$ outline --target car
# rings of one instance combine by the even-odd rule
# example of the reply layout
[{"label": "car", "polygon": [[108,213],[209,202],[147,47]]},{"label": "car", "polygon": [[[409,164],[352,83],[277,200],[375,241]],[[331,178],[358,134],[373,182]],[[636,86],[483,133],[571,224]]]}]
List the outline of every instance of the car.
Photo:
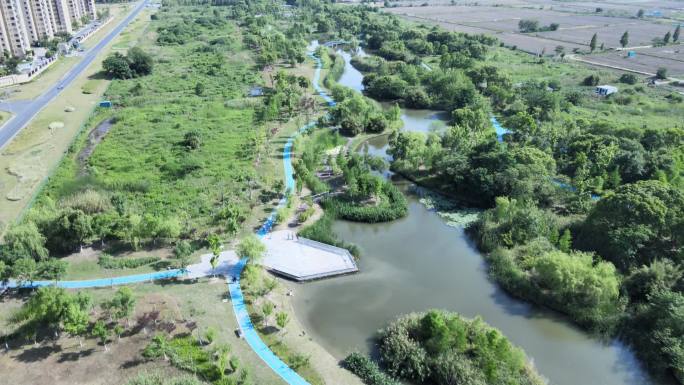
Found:
[{"label": "car", "polygon": [[64,88],[64,84],[59,84],[57,88],[58,90],[62,90]]}]

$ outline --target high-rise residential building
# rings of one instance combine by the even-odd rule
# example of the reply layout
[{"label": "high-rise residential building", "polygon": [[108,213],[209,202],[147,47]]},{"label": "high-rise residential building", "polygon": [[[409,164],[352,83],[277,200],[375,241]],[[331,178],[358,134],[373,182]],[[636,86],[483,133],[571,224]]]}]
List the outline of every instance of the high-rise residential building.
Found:
[{"label": "high-rise residential building", "polygon": [[16,56],[24,56],[33,42],[45,39],[50,39],[60,32],[72,33],[75,25],[81,25],[84,18],[95,19],[96,13],[94,0],[0,0],[0,49],[5,50]]},{"label": "high-rise residential building", "polygon": [[53,22],[57,27],[57,32],[65,32],[72,33],[72,19],[67,2],[67,0],[46,0],[52,3],[53,13]]},{"label": "high-rise residential building", "polygon": [[28,0],[31,2],[31,6],[33,13],[33,18],[39,38],[50,39],[54,37],[55,32],[58,32],[57,26],[54,21],[53,9],[51,0]]},{"label": "high-rise residential building", "polygon": [[21,5],[21,0],[0,0],[0,12],[4,20],[4,24],[5,30],[3,31],[6,35],[8,40],[8,47],[2,47],[5,49],[9,48],[8,51],[15,56],[24,56],[26,52],[30,49],[31,43],[29,32],[29,28],[26,24],[23,11]]}]

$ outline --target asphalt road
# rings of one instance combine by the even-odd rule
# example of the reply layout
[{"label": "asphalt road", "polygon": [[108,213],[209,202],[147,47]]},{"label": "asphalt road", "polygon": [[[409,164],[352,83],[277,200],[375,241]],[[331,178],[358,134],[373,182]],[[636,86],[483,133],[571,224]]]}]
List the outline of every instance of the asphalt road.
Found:
[{"label": "asphalt road", "polygon": [[6,102],[0,103],[0,109],[14,113],[14,116],[3,125],[0,129],[0,149],[9,143],[13,137],[17,135],[47,104],[60,94],[62,90],[70,85],[94,60],[104,47],[114,39],[144,8],[147,4],[149,0],[144,0],[118,25],[103,39],[85,53],[81,61],[76,64],[72,69],[57,82],[51,85],[45,85],[48,87],[44,93],[35,99],[28,101]]}]

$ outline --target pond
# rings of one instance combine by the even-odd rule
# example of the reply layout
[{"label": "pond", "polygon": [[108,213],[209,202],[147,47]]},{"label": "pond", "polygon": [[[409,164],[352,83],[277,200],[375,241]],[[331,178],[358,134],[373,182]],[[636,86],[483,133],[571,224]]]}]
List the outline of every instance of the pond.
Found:
[{"label": "pond", "polygon": [[[408,217],[390,223],[370,224],[335,221],[333,229],[340,239],[357,244],[363,253],[359,262],[360,273],[353,275],[299,285],[294,301],[297,316],[315,340],[340,359],[353,350],[372,352],[374,332],[400,315],[432,308],[443,308],[470,317],[480,316],[489,324],[500,329],[511,341],[524,349],[541,374],[557,385],[631,385],[657,384],[642,369],[631,350],[618,341],[602,342],[574,326],[559,314],[534,306],[510,296],[489,279],[483,257],[469,240],[462,228],[451,227],[435,212],[428,209],[409,193],[409,183],[401,180],[396,183],[406,192],[409,203]],[[404,130],[424,130],[440,118],[435,114],[413,115],[414,111],[404,109],[405,123]],[[365,151],[382,152],[386,145],[386,141],[368,141]]]}]

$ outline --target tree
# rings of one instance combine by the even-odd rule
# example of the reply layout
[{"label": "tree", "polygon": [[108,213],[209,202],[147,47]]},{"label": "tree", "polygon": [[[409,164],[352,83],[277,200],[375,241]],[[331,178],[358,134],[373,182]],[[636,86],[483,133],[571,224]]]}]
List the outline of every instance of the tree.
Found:
[{"label": "tree", "polygon": [[4,261],[0,260],[0,283],[5,282],[8,278],[10,270],[10,268],[6,265]]},{"label": "tree", "polygon": [[250,234],[241,241],[238,245],[237,250],[238,256],[243,258],[247,258],[249,263],[255,264],[260,262],[266,252],[266,247],[256,235]]},{"label": "tree", "polygon": [[656,78],[659,79],[664,80],[668,78],[667,73],[667,68],[661,67],[659,69],[658,67],[656,74]]},{"label": "tree", "polygon": [[144,52],[141,48],[137,47],[133,47],[128,50],[127,57],[129,63],[129,67],[133,77],[138,77],[150,74],[153,68],[153,60],[152,56]]},{"label": "tree", "polygon": [[104,72],[111,77],[117,79],[128,79],[133,77],[133,73],[130,67],[130,63],[127,57],[122,54],[116,51],[115,53],[107,57],[102,63]]},{"label": "tree", "polygon": [[27,222],[22,224],[10,227],[4,236],[4,245],[2,245],[2,255],[9,261],[22,258],[31,258],[35,260],[41,260],[48,257],[48,251],[45,246],[46,240],[45,236],[41,233],[35,223],[31,222]]},{"label": "tree", "polygon": [[518,24],[519,30],[524,33],[537,31],[539,28],[539,22],[536,20],[525,19],[521,19]]},{"label": "tree", "polygon": [[289,321],[289,317],[287,313],[283,312],[278,312],[276,315],[276,322],[279,328],[284,330]]},{"label": "tree", "polygon": [[19,322],[24,322],[28,329],[36,330],[41,327],[45,327],[52,330],[57,331],[62,330],[68,324],[72,331],[78,330],[78,324],[82,323],[83,314],[87,315],[91,305],[91,298],[87,294],[79,292],[75,295],[69,294],[65,289],[50,286],[39,288],[36,292],[22,307],[13,317],[14,321]]},{"label": "tree", "polygon": [[194,89],[195,95],[200,96],[202,96],[204,93],[205,87],[204,83],[200,82],[197,82]]},{"label": "tree", "polygon": [[675,30],[673,36],[672,34],[672,39],[673,43],[675,43],[679,41],[681,26],[682,25],[678,24]]},{"label": "tree", "polygon": [[218,264],[220,255],[221,247],[221,242],[219,236],[215,234],[212,234],[207,237],[207,242],[209,243],[209,247],[212,253],[212,258],[211,256],[210,263],[214,272]]},{"label": "tree", "polygon": [[114,327],[113,330],[113,331],[116,335],[118,340],[122,339],[121,338],[122,333],[123,334],[125,330],[123,326],[117,323]]},{"label": "tree", "polygon": [[165,361],[168,360],[168,356],[172,351],[168,339],[165,335],[161,334],[156,334],[153,338],[149,345],[146,346],[142,353],[143,357],[150,359],[150,358],[154,358],[163,357]]},{"label": "tree", "polygon": [[591,52],[594,52],[597,47],[597,33],[594,33],[592,37],[589,45],[590,47]]},{"label": "tree", "polygon": [[101,344],[103,345],[106,351],[108,351],[107,343],[110,335],[110,331],[102,320],[98,320],[94,325],[91,331],[91,335],[99,339]]},{"label": "tree", "polygon": [[669,44],[670,41],[672,36],[670,31],[669,31],[664,35],[663,40],[664,44]]},{"label": "tree", "polygon": [[622,271],[628,271],[632,268],[647,264],[659,258],[677,260],[684,250],[684,217],[684,194],[674,186],[655,180],[648,180],[620,186],[611,194],[597,202],[589,214],[577,236],[576,246],[586,250],[595,251],[604,258],[611,261]]},{"label": "tree", "polygon": [[83,347],[81,336],[86,333],[89,322],[89,317],[87,312],[76,303],[73,303],[68,305],[63,323],[64,331],[74,337],[78,338],[80,347]]},{"label": "tree", "polygon": [[271,301],[267,301],[262,304],[261,310],[264,317],[264,323],[268,325],[268,319],[272,313],[275,307],[275,306]]},{"label": "tree", "polygon": [[629,42],[629,35],[628,31],[625,31],[622,36],[620,40],[620,43],[623,48],[627,46]]},{"label": "tree", "polygon": [[637,18],[643,18],[644,14],[644,10],[643,9],[639,9],[637,13]]},{"label": "tree", "polygon": [[588,76],[584,79],[582,84],[586,86],[595,86],[599,84],[600,80],[599,76],[595,74],[593,74]]},{"label": "tree", "polygon": [[103,307],[108,310],[115,319],[120,319],[125,318],[128,324],[128,318],[134,311],[136,300],[132,290],[128,287],[121,287],[116,292],[111,300],[104,303]]},{"label": "tree", "polygon": [[43,279],[54,281],[60,280],[66,273],[68,264],[68,262],[52,258],[39,262],[36,267],[36,276]]},{"label": "tree", "polygon": [[638,78],[636,75],[632,74],[623,74],[619,79],[620,82],[623,83],[633,85],[637,83],[638,82]]},{"label": "tree", "polygon": [[35,279],[37,271],[37,265],[35,261],[31,258],[22,258],[17,260],[12,267],[12,276],[17,280],[17,284],[21,286],[25,284],[31,284]]}]

